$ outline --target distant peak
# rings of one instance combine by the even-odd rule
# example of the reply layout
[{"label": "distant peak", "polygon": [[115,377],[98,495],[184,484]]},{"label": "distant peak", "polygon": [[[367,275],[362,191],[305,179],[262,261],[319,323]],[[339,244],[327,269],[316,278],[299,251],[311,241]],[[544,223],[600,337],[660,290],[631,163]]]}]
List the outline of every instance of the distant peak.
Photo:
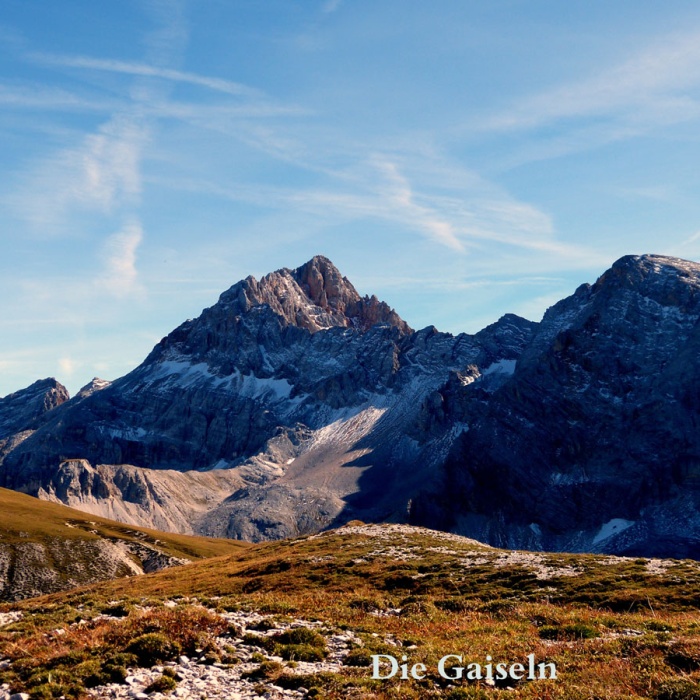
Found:
[{"label": "distant peak", "polygon": [[15,392],[0,399],[0,439],[29,427],[44,414],[69,400],[69,394],[66,388],[54,378],[46,378],[37,381],[24,389]]},{"label": "distant peak", "polygon": [[626,255],[617,260],[596,282],[592,289],[596,292],[604,288],[617,287],[634,288],[643,293],[649,292],[654,289],[678,282],[683,282],[694,287],[700,287],[700,264],[679,258],[654,254],[643,254],[641,255]]},{"label": "distant peak", "polygon": [[318,254],[297,269],[283,268],[262,277],[259,281],[252,277],[247,278],[224,293],[220,301],[225,304],[232,304],[239,313],[244,313],[255,307],[267,305],[289,325],[296,325],[312,332],[333,327],[344,327],[367,331],[372,325],[385,324],[393,326],[405,333],[410,333],[412,329],[385,303],[380,301],[374,296],[361,297],[353,285],[327,257]]},{"label": "distant peak", "polygon": [[102,379],[98,377],[94,377],[91,381],[80,389],[77,395],[80,398],[84,398],[88,396],[109,386],[111,382]]},{"label": "distant peak", "polygon": [[15,397],[33,395],[46,395],[50,397],[51,407],[67,401],[69,397],[68,390],[57,380],[53,377],[48,377],[43,379],[37,380],[27,387],[4,397],[4,399],[11,399]]},{"label": "distant peak", "polygon": [[308,298],[315,304],[326,310],[343,310],[337,307],[345,307],[349,304],[356,303],[360,300],[360,296],[354,287],[340,272],[329,259],[322,256],[315,256],[310,261],[293,271],[292,275]]}]

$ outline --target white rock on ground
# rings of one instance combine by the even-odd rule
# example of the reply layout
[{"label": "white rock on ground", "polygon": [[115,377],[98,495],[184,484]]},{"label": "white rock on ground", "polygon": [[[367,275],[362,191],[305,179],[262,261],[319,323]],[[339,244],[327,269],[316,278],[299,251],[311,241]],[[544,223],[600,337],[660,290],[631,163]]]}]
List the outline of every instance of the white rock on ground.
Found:
[{"label": "white rock on ground", "polygon": [[[198,698],[205,697],[209,700],[251,700],[261,698],[259,691],[261,684],[267,688],[263,697],[272,700],[299,700],[305,698],[309,692],[304,688],[293,690],[280,688],[265,680],[242,678],[244,674],[257,668],[260,664],[251,660],[254,653],[262,654],[266,660],[277,661],[285,665],[285,672],[303,676],[324,672],[339,672],[350,649],[363,644],[352,632],[328,633],[324,623],[296,619],[286,624],[275,622],[275,628],[264,632],[254,629],[264,620],[269,620],[274,617],[253,612],[230,612],[219,614],[225,619],[241,628],[241,636],[250,631],[260,636],[268,636],[297,627],[312,629],[322,634],[326,641],[328,656],[321,662],[298,662],[293,666],[287,666],[281,658],[265,653],[262,649],[244,645],[241,638],[221,638],[216,641],[223,652],[225,645],[233,646],[241,663],[229,666],[222,664],[206,665],[203,657],[192,659],[181,655],[177,661],[147,669],[131,668],[125,684],[112,684],[96,687],[89,691],[90,696],[102,700],[128,700],[142,698],[161,700],[168,698]],[[161,676],[165,667],[171,668],[182,680],[178,681],[177,688],[168,695],[157,693],[146,694],[145,689],[155,680]]]}]

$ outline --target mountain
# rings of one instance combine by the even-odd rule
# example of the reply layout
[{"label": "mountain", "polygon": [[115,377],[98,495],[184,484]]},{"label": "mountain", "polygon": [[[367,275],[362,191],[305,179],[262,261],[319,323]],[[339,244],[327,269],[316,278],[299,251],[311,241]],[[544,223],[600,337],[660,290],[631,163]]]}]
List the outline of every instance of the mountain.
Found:
[{"label": "mountain", "polygon": [[191,562],[202,558],[235,553],[244,548],[243,543],[170,534],[129,526],[94,516],[60,505],[44,502],[26,495],[0,488],[0,601],[10,601],[70,589],[77,586],[120,577],[137,575]]},{"label": "mountain", "polygon": [[426,423],[424,405],[451,376],[517,359],[536,325],[510,314],[475,336],[454,336],[429,328],[414,333],[386,303],[360,295],[326,258],[318,256],[296,270],[283,269],[257,280],[250,277],[234,285],[196,319],[187,321],[162,340],[136,370],[99,390],[84,392],[50,412],[39,426],[27,431],[0,455],[0,485],[102,515],[162,529],[256,540],[304,534],[359,515],[368,519],[404,519],[412,496],[438,469],[461,427]]},{"label": "mountain", "polygon": [[455,387],[450,397],[454,408],[448,419],[470,425],[453,445],[445,466],[446,484],[438,495],[426,498],[414,512],[416,523],[425,520],[497,545],[568,551],[606,551],[633,555],[700,556],[700,298],[700,265],[668,257],[646,255],[622,257],[592,285],[582,285],[573,295],[550,308],[516,364],[513,373],[495,392],[483,392],[477,384]]},{"label": "mountain", "polygon": [[0,445],[0,485],[105,516],[166,530],[260,541],[310,533],[351,520],[410,522],[457,532],[498,546],[616,553],[700,556],[699,408],[700,265],[674,258],[646,255],[622,257],[592,285],[586,284],[548,310],[540,324],[508,314],[475,335],[439,333],[433,326],[414,332],[386,303],[360,294],[325,257],[318,256],[296,270],[282,269],[257,280],[249,276],[222,294],[218,302],[165,337],[138,368],[110,384],[98,382],[36,418]]}]

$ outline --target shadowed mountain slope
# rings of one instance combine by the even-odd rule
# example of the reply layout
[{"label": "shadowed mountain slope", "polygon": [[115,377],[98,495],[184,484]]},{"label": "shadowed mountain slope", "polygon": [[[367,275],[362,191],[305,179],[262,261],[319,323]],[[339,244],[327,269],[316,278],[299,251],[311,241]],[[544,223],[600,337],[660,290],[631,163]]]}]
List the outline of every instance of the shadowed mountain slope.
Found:
[{"label": "shadowed mountain slope", "polygon": [[493,544],[538,549],[700,556],[700,303],[700,265],[673,258],[646,255],[622,257],[593,285],[582,285],[575,294],[549,309],[507,381],[492,393],[483,393],[477,384],[457,388],[451,398],[454,408],[450,418],[470,425],[455,443],[446,462],[446,486],[437,499],[423,501],[421,519],[463,532]]}]

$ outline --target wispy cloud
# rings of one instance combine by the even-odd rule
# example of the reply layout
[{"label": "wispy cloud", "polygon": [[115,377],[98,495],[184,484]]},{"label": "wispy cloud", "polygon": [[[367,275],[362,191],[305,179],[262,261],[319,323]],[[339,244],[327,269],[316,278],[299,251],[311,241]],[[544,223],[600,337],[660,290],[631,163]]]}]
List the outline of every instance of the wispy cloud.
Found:
[{"label": "wispy cloud", "polygon": [[69,377],[73,375],[77,367],[76,361],[70,357],[63,357],[58,359],[58,364],[62,374],[66,375]]},{"label": "wispy cloud", "polygon": [[581,118],[624,118],[630,125],[639,128],[651,124],[675,123],[700,117],[700,102],[684,93],[700,84],[700,32],[694,32],[666,36],[617,65],[612,66],[595,76],[548,90],[521,100],[503,113],[495,115],[474,126],[496,131],[530,129],[560,121]]},{"label": "wispy cloud", "polygon": [[583,245],[564,242],[558,238],[552,219],[547,213],[526,202],[519,201],[498,187],[480,178],[474,173],[447,162],[438,155],[422,152],[417,154],[378,153],[348,169],[329,174],[320,187],[285,186],[228,181],[213,182],[200,179],[171,179],[160,184],[169,188],[201,193],[264,207],[268,210],[275,208],[289,217],[292,212],[308,216],[317,228],[329,227],[353,221],[381,221],[397,224],[408,234],[413,231],[437,248],[479,259],[485,254],[492,263],[506,254],[525,256],[522,272],[593,268],[608,265],[610,258]]},{"label": "wispy cloud", "polygon": [[88,98],[63,89],[53,88],[47,88],[41,85],[25,85],[21,86],[0,84],[0,104],[9,108],[79,112],[110,112],[120,107],[120,103],[113,99],[108,99],[104,97],[96,98]]},{"label": "wispy cloud", "polygon": [[53,54],[35,54],[30,55],[31,59],[46,65],[67,67],[125,74],[134,76],[156,78],[170,81],[195,85],[229,95],[249,97],[261,97],[265,94],[258,90],[237,82],[224,79],[137,62],[132,62],[83,56],[72,56]]},{"label": "wispy cloud", "polygon": [[87,135],[74,147],[61,150],[34,164],[24,173],[18,190],[8,197],[8,203],[21,217],[31,222],[45,234],[62,230],[62,221],[76,209],[112,214],[118,207],[135,205],[141,190],[140,160],[143,147],[148,137],[147,125],[127,115],[118,114],[93,133]]},{"label": "wispy cloud", "polygon": [[118,298],[123,298],[142,291],[136,266],[137,250],[143,239],[143,232],[140,222],[132,221],[125,225],[122,229],[108,238],[103,248],[103,254],[105,262],[104,270],[96,280],[97,286],[104,289],[111,295]]},{"label": "wispy cloud", "polygon": [[342,4],[342,0],[326,0],[322,7],[322,12],[326,14],[330,14],[338,10]]},{"label": "wispy cloud", "polygon": [[389,186],[385,188],[384,195],[385,201],[390,205],[390,209],[398,213],[401,218],[411,222],[414,227],[418,227],[433,240],[458,252],[464,252],[465,247],[455,234],[452,224],[428,206],[421,205],[416,203],[413,191],[407,179],[400,173],[396,164],[386,160],[378,160],[375,165],[384,175]]}]

